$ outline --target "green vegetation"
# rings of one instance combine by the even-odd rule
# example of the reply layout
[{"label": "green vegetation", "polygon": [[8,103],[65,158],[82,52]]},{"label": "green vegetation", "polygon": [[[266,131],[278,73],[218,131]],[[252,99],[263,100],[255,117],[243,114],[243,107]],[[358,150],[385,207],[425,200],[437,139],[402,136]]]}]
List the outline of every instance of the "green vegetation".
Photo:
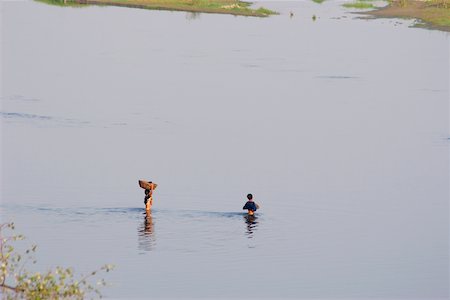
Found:
[{"label": "green vegetation", "polygon": [[318,4],[321,4],[327,0],[311,0],[314,2]]},{"label": "green vegetation", "polygon": [[215,13],[248,16],[265,17],[278,13],[262,7],[255,9],[250,7],[252,3],[236,0],[36,0],[44,3],[63,6],[84,5],[105,5],[129,7],[148,9],[182,11],[192,12]]},{"label": "green vegetation", "polygon": [[430,0],[425,3],[424,10],[421,19],[427,23],[434,24],[438,26],[450,27],[450,0]]},{"label": "green vegetation", "polygon": [[95,294],[101,298],[98,288],[107,285],[102,278],[95,286],[89,282],[99,271],[109,272],[113,267],[109,265],[103,266],[100,270],[91,272],[87,275],[78,279],[74,279],[74,274],[71,268],[67,268],[57,267],[44,273],[27,271],[25,268],[27,263],[37,263],[32,254],[36,251],[36,246],[32,246],[22,254],[17,253],[11,243],[25,239],[22,235],[18,235],[4,236],[2,231],[7,230],[14,230],[14,223],[0,224],[0,293],[3,299],[32,299],[36,300],[45,299],[84,299]]},{"label": "green vegetation", "polygon": [[427,12],[422,18],[424,22],[437,25],[437,26],[448,27],[447,31],[450,31],[450,12],[447,12],[447,14],[441,14],[439,9],[435,8],[431,9],[431,7]]},{"label": "green vegetation", "polygon": [[428,6],[431,7],[441,8],[445,9],[449,9],[450,7],[450,0],[428,0],[427,3]]},{"label": "green vegetation", "polygon": [[62,6],[80,7],[84,7],[86,5],[83,5],[71,0],[65,0],[67,1],[61,0],[35,0],[35,1],[51,5]]},{"label": "green vegetation", "polygon": [[[450,0],[422,0],[421,2],[425,3],[427,5],[426,6],[430,7],[445,8],[445,9],[450,8]],[[393,5],[401,7],[406,7],[410,4],[419,0],[387,0],[390,5]]]},{"label": "green vegetation", "polygon": [[343,6],[347,8],[365,9],[369,9],[374,8],[374,5],[371,3],[366,1],[358,0],[354,2],[344,3]]},{"label": "green vegetation", "polygon": [[261,7],[256,10],[256,11],[258,14],[267,15],[267,16],[270,15],[276,14],[275,12],[270,10],[263,7]]}]

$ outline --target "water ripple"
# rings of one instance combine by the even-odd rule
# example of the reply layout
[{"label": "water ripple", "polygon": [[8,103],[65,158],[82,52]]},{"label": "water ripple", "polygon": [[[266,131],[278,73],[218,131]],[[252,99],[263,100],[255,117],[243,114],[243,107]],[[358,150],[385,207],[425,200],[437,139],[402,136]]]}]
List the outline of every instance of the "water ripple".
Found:
[{"label": "water ripple", "polygon": [[21,95],[11,95],[13,96],[5,97],[0,98],[2,99],[11,101],[15,101],[32,102],[37,102],[41,100],[39,99],[30,97],[26,97]]},{"label": "water ripple", "polygon": [[49,116],[48,116],[32,114],[23,113],[15,112],[0,112],[1,116],[5,118],[12,119],[10,118],[29,119],[47,120],[51,120],[53,118]]},{"label": "water ripple", "polygon": [[355,76],[339,75],[321,75],[323,76],[318,76],[315,78],[326,79],[355,79],[360,78]]}]

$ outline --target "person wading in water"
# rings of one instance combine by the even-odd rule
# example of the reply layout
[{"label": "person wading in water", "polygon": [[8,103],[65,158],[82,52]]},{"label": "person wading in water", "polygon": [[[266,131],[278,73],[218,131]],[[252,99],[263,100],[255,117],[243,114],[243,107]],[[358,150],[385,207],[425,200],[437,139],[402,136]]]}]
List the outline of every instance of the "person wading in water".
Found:
[{"label": "person wading in water", "polygon": [[147,212],[150,211],[153,204],[153,191],[156,189],[157,185],[157,184],[150,181],[146,182],[148,181],[139,180],[139,183],[140,187],[145,189],[145,196],[144,200],[145,208]]},{"label": "person wading in water", "polygon": [[259,210],[259,205],[253,201],[253,196],[252,194],[248,194],[247,197],[248,201],[245,204],[243,208],[244,210],[247,209],[248,211],[248,215],[254,215],[255,212],[258,208]]}]

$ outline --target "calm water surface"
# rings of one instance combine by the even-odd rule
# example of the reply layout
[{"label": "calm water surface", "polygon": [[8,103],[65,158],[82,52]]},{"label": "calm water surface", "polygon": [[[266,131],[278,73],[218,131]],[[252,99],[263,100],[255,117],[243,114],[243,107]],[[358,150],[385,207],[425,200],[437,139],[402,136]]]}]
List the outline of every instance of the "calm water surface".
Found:
[{"label": "calm water surface", "polygon": [[[15,220],[18,230],[39,245],[37,268],[44,269],[55,265],[74,266],[78,272],[86,272],[105,263],[115,263],[116,271],[106,277],[111,286],[103,291],[108,298],[322,298],[445,299],[449,297],[449,88],[449,46],[447,33],[410,28],[411,21],[359,19],[335,2],[280,2],[263,4],[282,13],[265,19],[230,16],[142,10],[108,7],[60,8],[29,1],[13,1],[1,3],[2,99],[1,116],[2,150],[1,221]],[[136,183],[141,177],[158,182],[153,211],[148,217],[143,210],[143,192]],[[241,211],[247,193],[253,193],[262,210],[250,220]]]}]

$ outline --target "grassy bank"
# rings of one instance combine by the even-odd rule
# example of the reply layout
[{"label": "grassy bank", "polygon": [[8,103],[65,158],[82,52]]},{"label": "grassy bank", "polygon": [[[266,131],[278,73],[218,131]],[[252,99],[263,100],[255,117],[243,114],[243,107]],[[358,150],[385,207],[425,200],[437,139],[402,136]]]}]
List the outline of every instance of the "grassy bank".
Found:
[{"label": "grassy bank", "polygon": [[366,9],[374,8],[373,4],[367,1],[363,1],[359,0],[358,1],[346,3],[343,4],[344,7],[349,8]]},{"label": "grassy bank", "polygon": [[250,7],[252,3],[235,0],[37,0],[37,1],[49,4],[66,6],[83,5],[100,5],[117,6],[137,8],[147,9],[181,11],[205,13],[214,13],[247,16],[266,17],[277,13],[262,7],[254,9]]},{"label": "grassy bank", "polygon": [[426,0],[422,1],[412,0],[391,0],[388,6],[372,11],[364,13],[377,17],[406,18],[414,18],[423,21],[423,26],[424,26],[450,32],[450,0]]}]

